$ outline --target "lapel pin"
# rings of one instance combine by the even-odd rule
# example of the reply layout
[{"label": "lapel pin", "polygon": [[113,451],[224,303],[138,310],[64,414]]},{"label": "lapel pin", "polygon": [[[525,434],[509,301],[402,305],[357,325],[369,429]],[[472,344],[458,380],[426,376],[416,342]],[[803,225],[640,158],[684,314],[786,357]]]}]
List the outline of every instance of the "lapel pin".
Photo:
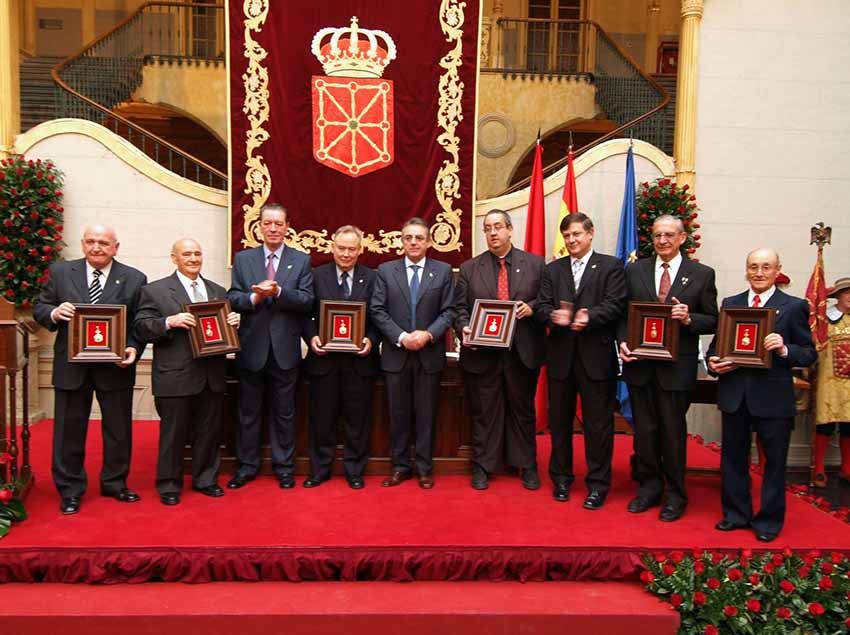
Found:
[{"label": "lapel pin", "polygon": [[115,282],[116,284],[120,284],[120,280],[116,280]]},{"label": "lapel pin", "polygon": [[358,283],[362,284],[363,283],[363,279],[358,279]]},{"label": "lapel pin", "polygon": [[518,267],[516,270],[516,273],[520,273],[520,269]]},{"label": "lapel pin", "polygon": [[683,285],[687,284],[689,279],[687,277],[683,277],[682,279],[682,283]]},{"label": "lapel pin", "polygon": [[291,269],[292,268],[292,264],[288,264],[290,265],[287,265],[287,269]]},{"label": "lapel pin", "polygon": [[591,269],[594,269],[598,266],[595,264],[591,266]]},{"label": "lapel pin", "polygon": [[433,272],[430,272],[429,275],[429,277],[433,277],[434,273],[433,275]]}]

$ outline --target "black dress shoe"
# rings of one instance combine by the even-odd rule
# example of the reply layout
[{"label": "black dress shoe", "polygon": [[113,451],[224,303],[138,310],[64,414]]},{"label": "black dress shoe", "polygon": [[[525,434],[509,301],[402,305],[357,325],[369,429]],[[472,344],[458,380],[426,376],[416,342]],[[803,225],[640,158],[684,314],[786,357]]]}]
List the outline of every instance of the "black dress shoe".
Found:
[{"label": "black dress shoe", "polygon": [[659,501],[648,498],[644,496],[637,496],[628,503],[627,510],[630,513],[643,513],[647,511],[651,508],[660,505]]},{"label": "black dress shoe", "polygon": [[662,508],[659,514],[659,519],[664,522],[672,522],[678,520],[684,513],[686,509],[686,505],[682,504],[675,504],[667,503]]},{"label": "black dress shoe", "polygon": [[140,501],[140,496],[135,492],[127,488],[124,488],[117,493],[102,493],[103,496],[114,498],[116,500],[123,503],[134,503]]},{"label": "black dress shoe", "polygon": [[735,523],[730,521],[723,519],[715,524],[715,529],[719,531],[726,532],[742,529],[746,529],[750,527],[749,523]]},{"label": "black dress shoe", "polygon": [[249,482],[255,480],[256,476],[252,474],[242,474],[236,473],[227,484],[227,489],[238,489],[243,487]]},{"label": "black dress shoe", "polygon": [[317,477],[310,476],[303,481],[303,487],[308,488],[314,488],[319,486],[328,479],[321,479]]},{"label": "black dress shoe", "polygon": [[596,510],[601,509],[604,504],[606,496],[601,492],[597,490],[593,490],[588,495],[583,504],[583,508],[591,510]]},{"label": "black dress shoe", "polygon": [[476,465],[474,466],[471,481],[471,487],[474,489],[479,491],[488,489],[489,485],[489,479],[486,470]]},{"label": "black dress shoe", "polygon": [[160,500],[163,505],[170,506],[175,506],[181,503],[181,499],[179,493],[160,494]]},{"label": "black dress shoe", "polygon": [[60,510],[63,515],[71,515],[79,513],[81,505],[81,498],[76,496],[72,496],[70,497],[62,498],[60,504]]},{"label": "black dress shoe", "polygon": [[347,479],[348,485],[351,489],[355,489],[357,490],[365,488],[365,483],[362,477],[358,476],[353,476]]},{"label": "black dress shoe", "polygon": [[429,490],[433,488],[435,483],[433,477],[430,475],[420,475],[418,480],[420,488]]},{"label": "black dress shoe", "polygon": [[213,484],[207,487],[199,488],[192,488],[196,491],[206,496],[213,497],[220,497],[224,496],[224,492],[222,488],[217,484]]},{"label": "black dress shoe", "polygon": [[528,469],[522,469],[522,481],[523,487],[529,490],[535,490],[539,489],[541,485],[539,476],[536,468],[532,468]]},{"label": "black dress shoe", "polygon": [[756,532],[756,539],[761,542],[772,542],[777,536],[777,534],[765,532]]},{"label": "black dress shoe", "polygon": [[382,487],[394,487],[400,485],[404,481],[412,478],[411,473],[407,472],[403,472],[396,470],[391,473],[391,475],[385,478],[382,482]]},{"label": "black dress shoe", "polygon": [[569,486],[565,484],[555,484],[553,491],[553,498],[557,501],[561,502],[565,502],[569,500],[570,496],[569,491]]},{"label": "black dress shoe", "polygon": [[279,477],[279,487],[282,489],[290,489],[295,487],[295,480],[293,476],[289,475],[283,475]]}]

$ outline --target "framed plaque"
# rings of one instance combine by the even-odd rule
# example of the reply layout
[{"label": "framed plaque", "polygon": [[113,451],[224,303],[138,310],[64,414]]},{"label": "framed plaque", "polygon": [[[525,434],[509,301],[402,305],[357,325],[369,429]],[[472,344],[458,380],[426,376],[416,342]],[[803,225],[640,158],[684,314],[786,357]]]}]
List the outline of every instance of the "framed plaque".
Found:
[{"label": "framed plaque", "polygon": [[635,358],[668,361],[676,361],[678,357],[679,331],[678,322],[671,317],[673,304],[642,302],[630,302],[628,314],[628,330],[627,345]]},{"label": "framed plaque", "polygon": [[363,349],[363,340],[365,336],[365,319],[366,303],[362,302],[321,300],[320,305],[319,336],[323,350],[334,352],[350,352],[355,353]]},{"label": "framed plaque", "polygon": [[68,361],[89,363],[96,362],[119,362],[124,359],[126,344],[126,305],[90,304],[75,304],[75,313],[69,325]]},{"label": "framed plaque", "polygon": [[188,330],[193,354],[193,358],[198,358],[236,352],[241,349],[236,327],[229,325],[226,320],[227,316],[231,311],[229,300],[215,300],[206,302],[194,303],[184,305],[182,310],[193,315],[196,320],[196,326]]},{"label": "framed plaque", "polygon": [[516,322],[517,302],[500,300],[488,300],[476,299],[470,317],[469,325],[471,332],[465,343],[470,346],[482,346],[509,349],[512,344]]},{"label": "framed plaque", "polygon": [[772,352],[764,349],[764,338],[774,330],[776,309],[765,306],[765,308],[721,308],[719,315],[716,350],[721,360],[734,362],[737,366],[768,369],[772,367]]}]

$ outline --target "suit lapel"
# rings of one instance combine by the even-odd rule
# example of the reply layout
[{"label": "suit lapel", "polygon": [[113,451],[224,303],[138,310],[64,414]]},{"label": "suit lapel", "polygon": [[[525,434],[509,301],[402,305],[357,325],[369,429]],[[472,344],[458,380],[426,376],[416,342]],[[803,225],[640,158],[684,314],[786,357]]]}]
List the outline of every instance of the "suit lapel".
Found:
[{"label": "suit lapel", "polygon": [[286,279],[287,279],[292,268],[291,255],[292,248],[287,247],[285,246],[281,254],[279,265],[276,272],[275,279],[282,288]]},{"label": "suit lapel", "polygon": [[109,304],[111,299],[116,296],[124,283],[126,276],[122,266],[118,262],[113,260],[109,275],[104,284],[102,294],[97,304]]},{"label": "suit lapel", "polygon": [[432,283],[434,278],[434,269],[433,260],[427,259],[424,267],[421,273],[421,278],[417,296],[417,303],[424,295]]},{"label": "suit lapel", "polygon": [[[181,308],[186,304],[194,303],[194,301],[187,293],[175,271],[170,278],[170,288],[173,301]],[[207,287],[208,295],[210,290]]]},{"label": "suit lapel", "polygon": [[[401,259],[396,262],[393,273],[396,282],[400,290],[408,305],[411,306],[411,302],[410,291],[405,269],[405,263],[404,259]],[[420,296],[421,294],[421,283],[420,285]]]},{"label": "suit lapel", "polygon": [[205,279],[201,276],[202,281],[203,280],[207,295],[208,301],[224,299],[224,295],[218,291],[218,287],[214,285],[209,281]]},{"label": "suit lapel", "polygon": [[[595,277],[596,270],[600,259],[595,251],[589,260],[581,277],[581,280],[579,288],[575,294],[576,300],[582,294],[584,290],[590,286]],[[572,269],[570,265],[570,276],[572,279]]]},{"label": "suit lapel", "polygon": [[494,278],[494,269],[492,265],[492,260],[488,251],[480,256],[476,272],[479,278],[486,291],[486,297],[494,299],[498,297],[498,290]]},{"label": "suit lapel", "polygon": [[524,254],[513,248],[512,266],[514,270],[512,273],[511,291],[510,296],[512,300],[516,300],[520,294],[520,290],[523,289],[523,280],[526,273],[526,268],[527,262]]},{"label": "suit lapel", "polygon": [[261,244],[261,246],[254,248],[254,253],[251,259],[251,267],[254,269],[252,279],[258,283],[267,279],[266,272],[266,265],[264,252],[264,248]]},{"label": "suit lapel", "polygon": [[362,266],[358,265],[351,272],[352,277],[351,280],[351,301],[360,301],[362,296],[365,294],[366,286],[366,279]]},{"label": "suit lapel", "polygon": [[72,281],[77,290],[82,302],[88,302],[89,300],[86,270],[86,263],[85,258],[72,263]]},{"label": "suit lapel", "polygon": [[764,305],[765,308],[770,307],[776,309],[776,317],[777,323],[781,315],[784,315],[783,308],[786,303],[788,296],[776,288],[770,298]]},{"label": "suit lapel", "polygon": [[648,297],[652,298],[652,301],[657,301],[658,296],[655,285],[655,265],[657,256],[655,256],[642,261],[638,261],[635,266],[637,266],[641,278],[648,293]]}]

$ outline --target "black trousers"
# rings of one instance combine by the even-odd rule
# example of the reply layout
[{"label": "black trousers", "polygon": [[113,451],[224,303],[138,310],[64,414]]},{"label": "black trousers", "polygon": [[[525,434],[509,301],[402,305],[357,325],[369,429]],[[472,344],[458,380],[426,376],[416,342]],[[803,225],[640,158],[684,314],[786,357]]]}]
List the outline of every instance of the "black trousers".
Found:
[{"label": "black trousers", "polygon": [[343,455],[344,471],[347,478],[362,476],[369,458],[372,403],[373,377],[360,375],[349,366],[340,366],[323,375],[310,376],[310,411],[308,431],[308,449],[310,460],[310,475],[323,480],[331,477],[337,443],[337,421],[342,415],[343,425]]},{"label": "black trousers", "polygon": [[[407,358],[400,372],[385,372],[385,378],[390,418],[391,453],[394,470],[411,474],[414,462],[419,475],[430,475],[433,470],[433,452],[436,435],[436,418],[441,372],[431,373],[426,372],[420,362],[418,354],[410,353]],[[411,438],[415,433],[415,460],[411,461],[410,454]]]},{"label": "black trousers", "polygon": [[687,504],[687,497],[685,487],[687,429],[686,414],[690,404],[690,391],[665,391],[654,376],[650,382],[642,386],[628,384],[629,392],[633,408],[635,431],[634,446],[637,459],[637,475],[640,484],[637,495],[658,501],[666,493],[667,502],[674,505]]},{"label": "black trousers", "polygon": [[514,350],[500,353],[498,364],[486,373],[464,373],[464,382],[470,386],[465,393],[471,404],[473,462],[489,473],[510,466],[526,469],[536,469],[535,411],[534,402],[539,369],[527,369]]},{"label": "black trousers", "polygon": [[255,475],[260,469],[263,414],[268,422],[273,470],[278,477],[294,475],[295,433],[295,390],[299,369],[282,370],[276,362],[274,356],[270,351],[265,367],[257,372],[239,370],[239,399],[238,404],[239,422],[236,438],[236,448],[240,466],[237,473],[241,475]]},{"label": "black trousers", "polygon": [[548,410],[552,446],[551,451],[549,473],[553,483],[570,486],[574,481],[572,436],[577,394],[581,397],[586,462],[588,471],[585,482],[588,489],[607,494],[611,486],[614,437],[614,408],[616,396],[616,379],[594,381],[588,376],[579,359],[575,359],[570,375],[562,380],[548,377]]},{"label": "black trousers", "polygon": [[52,475],[60,497],[82,496],[87,490],[87,477],[84,466],[87,431],[93,398],[96,394],[102,414],[103,464],[100,476],[100,490],[102,495],[116,495],[125,488],[130,466],[132,443],[132,388],[110,391],[96,389],[91,383],[76,390],[54,389],[55,402],[52,461]]},{"label": "black trousers", "polygon": [[214,392],[207,386],[197,395],[173,397],[155,397],[155,404],[160,420],[159,448],[156,475],[156,486],[160,495],[181,493],[183,483],[183,458],[185,445],[190,442],[192,447],[192,485],[196,488],[204,488],[216,484],[220,466],[221,423],[224,400],[224,393]]},{"label": "black trousers", "polygon": [[[722,440],[721,461],[722,495],[721,499],[724,518],[736,524],[750,523],[757,533],[778,534],[783,527],[786,507],[785,496],[785,472],[791,433],[793,426],[793,418],[780,418],[774,419],[753,417],[748,410],[745,402],[735,413],[722,413]],[[751,431],[757,432],[766,457],[761,490],[761,509],[754,517],[751,493],[750,467]]]}]

